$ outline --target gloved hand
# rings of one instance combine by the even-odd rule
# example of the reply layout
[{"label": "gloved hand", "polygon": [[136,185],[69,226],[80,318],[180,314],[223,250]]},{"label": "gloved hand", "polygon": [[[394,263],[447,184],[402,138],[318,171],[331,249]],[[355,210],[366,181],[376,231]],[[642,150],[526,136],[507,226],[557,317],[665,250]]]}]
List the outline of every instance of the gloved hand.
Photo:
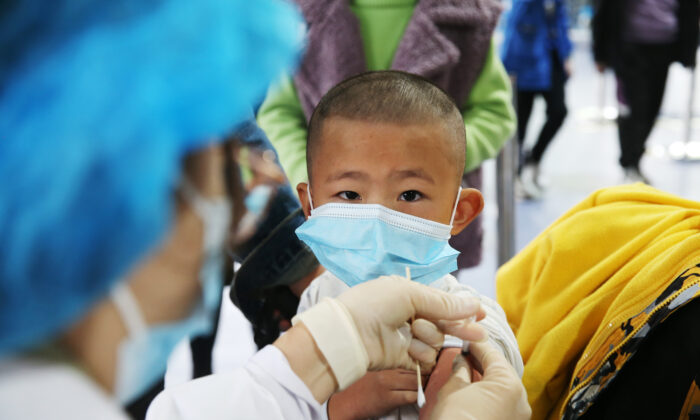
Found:
[{"label": "gloved hand", "polygon": [[531,415],[531,410],[528,403],[525,389],[519,377],[500,351],[487,343],[472,343],[469,349],[474,361],[480,364],[483,377],[480,381],[472,383],[469,374],[470,369],[464,358],[460,356],[456,357],[453,367],[453,374],[438,393],[438,400],[430,418],[435,419],[513,420],[529,419]]},{"label": "gloved hand", "polygon": [[[303,322],[332,369],[340,389],[344,389],[362,376],[366,371],[395,368],[415,369],[415,360],[434,365],[435,358],[446,333],[471,341],[483,341],[486,336],[485,330],[477,324],[465,321],[474,316],[484,317],[478,300],[451,295],[398,276],[390,276],[371,281],[354,287],[334,299],[325,299],[307,311],[294,318],[293,323]],[[417,318],[412,331],[409,322],[413,317]]]}]

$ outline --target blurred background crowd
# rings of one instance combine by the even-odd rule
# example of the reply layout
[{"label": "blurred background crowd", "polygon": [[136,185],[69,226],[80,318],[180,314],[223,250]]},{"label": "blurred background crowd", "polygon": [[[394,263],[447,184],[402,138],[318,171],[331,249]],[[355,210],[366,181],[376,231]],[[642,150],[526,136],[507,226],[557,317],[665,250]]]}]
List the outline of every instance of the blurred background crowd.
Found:
[{"label": "blurred background crowd", "polygon": [[[516,186],[517,197],[515,216],[515,249],[521,249],[540,232],[573,205],[595,190],[604,187],[638,181],[645,181],[658,188],[697,201],[700,197],[700,191],[692,180],[700,175],[698,161],[700,128],[698,126],[699,106],[695,98],[698,92],[694,67],[688,67],[677,61],[672,63],[654,58],[648,59],[668,67],[668,75],[660,84],[663,93],[657,118],[645,117],[656,123],[646,138],[646,146],[639,168],[645,179],[627,174],[620,162],[621,149],[617,118],[622,109],[618,79],[610,63],[602,69],[597,66],[594,53],[595,41],[595,10],[606,1],[565,0],[561,4],[565,9],[571,46],[567,69],[571,73],[564,86],[565,117],[542,157],[539,167],[538,185],[531,192],[533,175],[527,169],[520,179],[525,185]],[[485,236],[485,248],[492,250],[484,254],[485,259],[479,268],[464,272],[465,279],[484,279],[492,277],[498,267],[496,225],[497,227],[496,169],[495,162],[487,161],[484,165],[485,171],[493,174],[486,177],[487,186],[483,189],[487,202],[484,211]],[[532,116],[525,130],[521,124],[518,134],[525,137],[525,151],[534,147],[549,117],[548,104],[544,95],[534,101]],[[508,30],[508,16],[520,1],[504,2],[506,9],[495,36],[502,44],[504,35]],[[641,60],[634,65],[635,71],[640,71],[652,64]],[[482,290],[486,293],[494,293],[494,285],[484,281]],[[664,1],[654,1],[653,5],[664,5]],[[601,42],[613,43],[608,37]]]}]

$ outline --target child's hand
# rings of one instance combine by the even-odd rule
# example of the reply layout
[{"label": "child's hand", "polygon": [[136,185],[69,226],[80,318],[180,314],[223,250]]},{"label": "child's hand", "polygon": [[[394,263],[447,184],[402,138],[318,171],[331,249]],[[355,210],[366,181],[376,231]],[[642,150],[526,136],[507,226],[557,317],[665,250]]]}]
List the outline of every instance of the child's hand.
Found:
[{"label": "child's hand", "polygon": [[[394,369],[370,372],[346,389],[330,397],[328,404],[328,414],[330,420],[346,420],[364,419],[383,415],[400,406],[415,403],[417,399],[417,382],[415,370]],[[425,375],[422,379],[424,384],[427,378]]]}]

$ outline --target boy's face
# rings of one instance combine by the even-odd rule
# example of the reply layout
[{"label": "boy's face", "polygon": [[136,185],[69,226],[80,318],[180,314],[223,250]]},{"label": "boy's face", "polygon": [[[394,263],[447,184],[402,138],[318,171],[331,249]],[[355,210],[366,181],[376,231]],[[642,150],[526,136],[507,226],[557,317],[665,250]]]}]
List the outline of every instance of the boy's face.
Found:
[{"label": "boy's face", "polygon": [[[323,122],[321,137],[309,170],[312,175],[311,194],[314,207],[329,203],[379,204],[394,210],[449,225],[457,194],[461,170],[450,156],[450,134],[442,124],[400,124],[361,121],[332,117]],[[483,201],[478,190],[468,189],[461,194],[454,225],[453,234],[465,227],[481,209]],[[308,217],[310,207],[306,195],[306,184],[299,184],[298,191]]]}]

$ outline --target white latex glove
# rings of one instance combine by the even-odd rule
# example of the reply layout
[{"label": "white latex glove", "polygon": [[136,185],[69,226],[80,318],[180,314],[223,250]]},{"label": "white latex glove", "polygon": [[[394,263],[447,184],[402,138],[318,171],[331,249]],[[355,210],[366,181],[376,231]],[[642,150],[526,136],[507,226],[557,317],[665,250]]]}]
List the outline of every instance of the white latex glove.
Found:
[{"label": "white latex glove", "polygon": [[[335,299],[327,298],[294,319],[293,323],[302,322],[310,332],[319,349],[329,363],[340,389],[344,389],[362,376],[368,370],[375,370],[396,368],[415,369],[415,360],[428,364],[433,363],[444,338],[444,334],[450,334],[469,341],[483,341],[486,337],[486,331],[480,326],[467,320],[483,316],[478,299],[455,296],[397,276],[381,278],[353,287]],[[412,332],[409,322],[413,317],[425,319],[415,324]]]},{"label": "white latex glove", "polygon": [[483,376],[481,381],[471,383],[470,369],[463,357],[456,357],[453,367],[453,374],[438,393],[437,402],[430,418],[434,420],[441,419],[509,420],[530,419],[531,411],[528,403],[526,391],[519,377],[500,351],[488,343],[471,343],[469,350],[475,361],[481,365]]}]

